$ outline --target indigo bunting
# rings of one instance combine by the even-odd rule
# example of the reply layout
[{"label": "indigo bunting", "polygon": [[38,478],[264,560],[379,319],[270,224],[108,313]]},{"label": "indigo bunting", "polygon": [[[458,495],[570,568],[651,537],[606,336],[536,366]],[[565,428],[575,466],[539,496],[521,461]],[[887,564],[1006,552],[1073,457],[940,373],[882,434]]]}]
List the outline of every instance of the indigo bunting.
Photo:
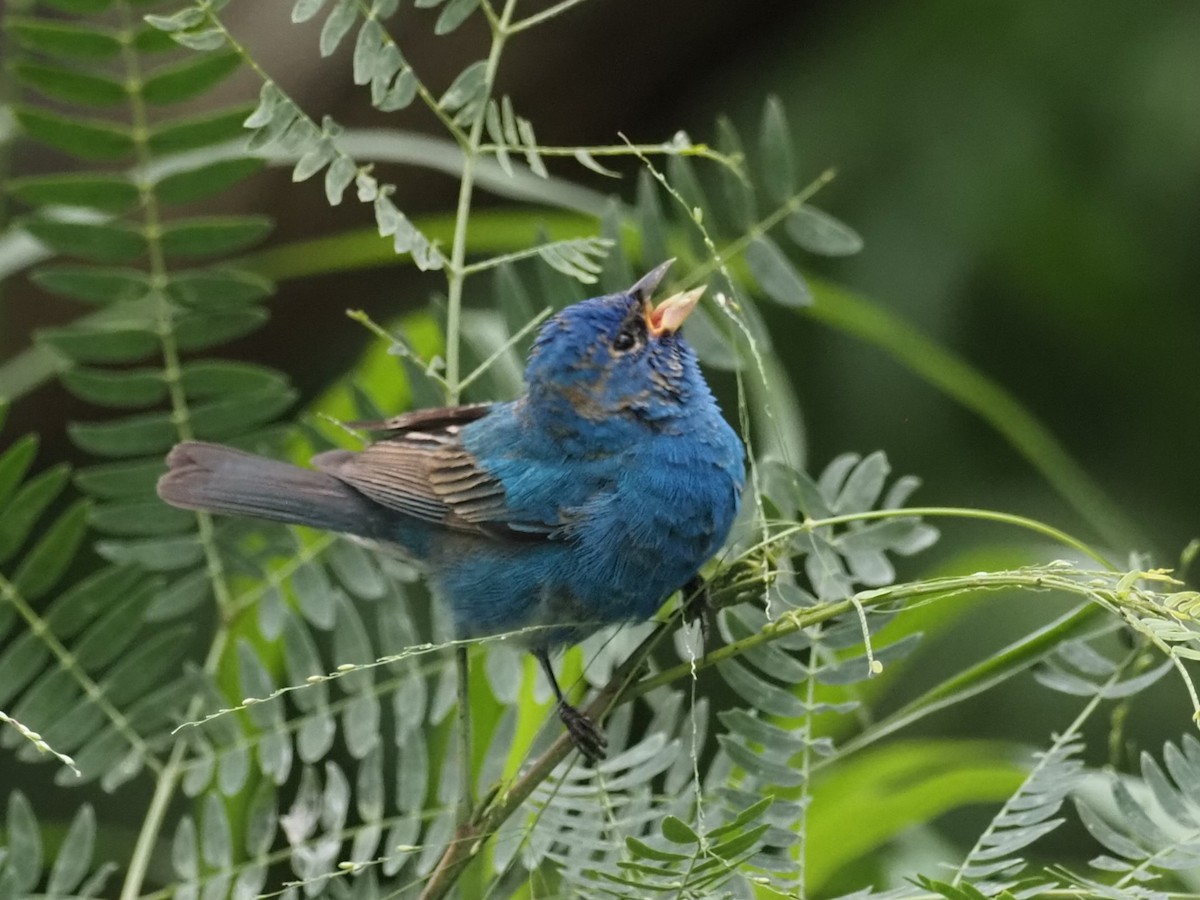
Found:
[{"label": "indigo bunting", "polygon": [[677,331],[703,294],[703,288],[675,294],[654,306],[650,297],[671,264],[668,260],[623,292],[589,299],[565,308],[542,327],[525,370],[526,393],[515,401],[421,410],[365,426],[383,434],[360,452],[337,450],[316,455],[310,470],[214,444],[188,441],[172,448],[158,496],[178,507],[279,521],[344,533],[394,550],[423,569],[434,593],[450,606],[459,636],[468,637],[539,626],[522,635],[553,686],[559,715],[577,747],[591,760],[602,757],[606,740],[598,727],[567,702],[554,676],[549,651],[580,640],[600,626],[650,618],[670,595],[696,579],[699,567],[721,547],[737,513],[744,476],[743,445],[722,416],[691,349]]}]

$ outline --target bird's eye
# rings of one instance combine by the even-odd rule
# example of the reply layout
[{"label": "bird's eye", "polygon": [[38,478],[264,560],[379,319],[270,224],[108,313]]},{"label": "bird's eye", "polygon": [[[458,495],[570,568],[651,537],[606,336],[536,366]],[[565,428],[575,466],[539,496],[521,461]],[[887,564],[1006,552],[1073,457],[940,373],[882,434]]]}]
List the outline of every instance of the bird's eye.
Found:
[{"label": "bird's eye", "polygon": [[615,351],[622,352],[626,352],[637,346],[640,342],[639,336],[632,330],[627,328],[621,330],[613,340],[612,346]]}]

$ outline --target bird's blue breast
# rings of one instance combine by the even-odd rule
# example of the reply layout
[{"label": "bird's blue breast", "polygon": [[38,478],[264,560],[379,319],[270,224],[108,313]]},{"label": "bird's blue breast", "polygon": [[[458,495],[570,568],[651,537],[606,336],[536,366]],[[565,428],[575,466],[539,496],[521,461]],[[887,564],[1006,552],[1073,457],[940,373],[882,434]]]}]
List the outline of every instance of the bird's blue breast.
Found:
[{"label": "bird's blue breast", "polygon": [[571,452],[543,428],[531,428],[522,402],[499,405],[491,414],[463,429],[463,445],[504,484],[507,505],[517,518],[533,518],[560,526],[551,537],[513,543],[459,535],[443,542],[432,561],[431,577],[453,610],[461,632],[468,635],[547,625],[530,636],[530,643],[543,646],[578,640],[601,625],[649,618],[670,594],[684,585],[722,545],[736,515],[743,478],[744,455],[741,444],[709,398],[705,408],[668,430],[643,428],[637,440],[595,441],[585,455]]}]

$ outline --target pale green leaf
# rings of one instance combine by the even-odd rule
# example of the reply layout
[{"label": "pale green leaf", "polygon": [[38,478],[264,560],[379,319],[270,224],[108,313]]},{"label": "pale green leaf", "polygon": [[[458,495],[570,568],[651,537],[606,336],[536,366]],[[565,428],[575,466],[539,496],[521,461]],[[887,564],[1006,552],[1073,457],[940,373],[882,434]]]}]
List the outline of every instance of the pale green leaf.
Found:
[{"label": "pale green leaf", "polygon": [[774,241],[765,236],[759,236],[747,247],[745,258],[752,274],[765,294],[780,305],[793,308],[811,305],[813,301],[811,292],[806,282]]},{"label": "pale green leaf", "polygon": [[71,894],[82,881],[91,865],[96,835],[96,817],[90,804],[84,802],[75,816],[59,849],[48,880],[47,893],[52,896]]},{"label": "pale green leaf", "polygon": [[766,102],[760,127],[759,139],[761,160],[760,167],[768,195],[773,201],[783,204],[796,192],[796,179],[791,136],[782,102],[777,96],[771,96]]}]

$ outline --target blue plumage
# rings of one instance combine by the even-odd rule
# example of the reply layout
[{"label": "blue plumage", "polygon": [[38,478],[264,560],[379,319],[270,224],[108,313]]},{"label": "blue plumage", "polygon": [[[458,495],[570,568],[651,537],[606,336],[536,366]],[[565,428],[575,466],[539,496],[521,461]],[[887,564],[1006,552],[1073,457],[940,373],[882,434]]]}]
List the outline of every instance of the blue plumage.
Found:
[{"label": "blue plumage", "polygon": [[[314,458],[315,470],[302,469],[219,446],[192,442],[178,445],[167,458],[170,470],[159,483],[159,495],[174,505],[321,527],[388,544],[424,568],[435,592],[450,606],[460,634],[472,636],[539,626],[526,639],[554,682],[546,652],[558,645],[577,641],[602,625],[648,618],[722,546],[737,512],[744,467],[743,446],[723,418],[690,349],[677,330],[699,299],[700,290],[677,294],[654,307],[648,297],[666,271],[664,264],[625,292],[593,298],[566,308],[542,327],[526,370],[527,393],[516,401],[414,412],[374,426],[383,436],[361,452],[335,451]],[[582,751],[599,756],[603,737],[560,697],[560,711]]]}]

